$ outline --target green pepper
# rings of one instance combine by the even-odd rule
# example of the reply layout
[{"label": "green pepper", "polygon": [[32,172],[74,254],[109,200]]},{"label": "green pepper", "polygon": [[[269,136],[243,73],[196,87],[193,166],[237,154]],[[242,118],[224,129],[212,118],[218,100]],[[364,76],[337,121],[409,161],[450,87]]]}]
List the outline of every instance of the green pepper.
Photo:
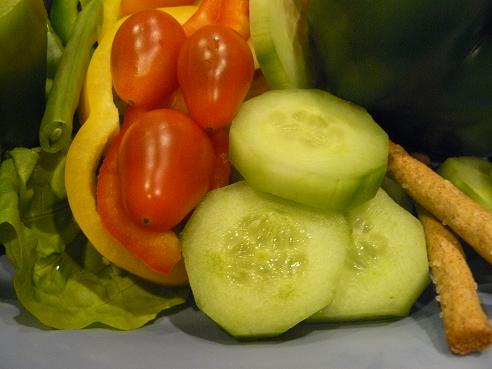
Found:
[{"label": "green pepper", "polygon": [[[310,0],[307,11],[311,37],[319,58],[326,87],[339,96],[364,106],[375,115],[393,139],[403,139],[417,149],[432,153],[448,154],[457,151],[466,151],[471,154],[484,154],[484,146],[492,154],[492,134],[476,143],[470,142],[470,138],[456,137],[462,135],[457,131],[451,132],[455,137],[443,137],[452,129],[460,128],[465,122],[449,124],[445,118],[455,113],[443,111],[451,96],[442,98],[442,102],[435,102],[436,98],[449,93],[453,84],[457,84],[468,72],[461,72],[470,56],[484,40],[486,26],[491,14],[491,0],[329,0]],[[484,78],[492,73],[490,62],[480,76]],[[463,84],[462,96],[475,87]],[[492,129],[478,130],[485,136]],[[492,100],[488,99],[486,103],[489,112]],[[423,132],[436,136],[430,140]],[[467,111],[473,111],[472,105],[466,105]]]},{"label": "green pepper", "polygon": [[420,105],[410,105],[382,115],[382,120],[392,132],[393,138],[413,151],[420,150],[426,150],[440,157],[467,155],[488,156],[492,155],[492,35],[484,38],[476,48],[472,50],[455,71],[449,74],[447,79],[433,89],[429,89]]},{"label": "green pepper", "polygon": [[43,0],[0,0],[0,43],[1,47],[0,58],[0,151],[16,146],[33,146],[37,144],[39,123],[44,109],[46,68],[46,48],[47,42],[46,27],[47,17]]}]

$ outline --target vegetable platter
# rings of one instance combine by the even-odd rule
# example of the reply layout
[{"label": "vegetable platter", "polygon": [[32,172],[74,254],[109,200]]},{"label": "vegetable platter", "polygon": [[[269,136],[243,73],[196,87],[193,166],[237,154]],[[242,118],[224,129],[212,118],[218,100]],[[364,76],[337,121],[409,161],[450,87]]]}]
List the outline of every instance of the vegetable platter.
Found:
[{"label": "vegetable platter", "polygon": [[[0,61],[0,79],[4,87],[0,100],[0,321],[1,367],[208,368],[417,368],[489,368],[492,339],[490,283],[492,256],[492,151],[491,44],[492,7],[487,0],[455,1],[430,5],[416,0],[399,2],[295,0],[7,0],[0,8],[0,35],[8,46]],[[35,36],[20,43],[13,41],[17,29],[27,29]]]}]

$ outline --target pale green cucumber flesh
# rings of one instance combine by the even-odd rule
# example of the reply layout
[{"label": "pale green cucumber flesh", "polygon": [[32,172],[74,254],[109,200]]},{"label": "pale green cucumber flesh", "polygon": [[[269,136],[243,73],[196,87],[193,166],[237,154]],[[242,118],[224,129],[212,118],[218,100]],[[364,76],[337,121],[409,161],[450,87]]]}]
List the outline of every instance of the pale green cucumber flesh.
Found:
[{"label": "pale green cucumber flesh", "polygon": [[373,197],[382,182],[387,167],[388,137],[364,109],[334,96],[325,91],[295,89],[269,91],[244,103],[232,123],[230,131],[230,160],[243,177],[256,189],[311,206],[327,209],[342,210],[359,204]]},{"label": "pale green cucumber flesh", "polygon": [[194,212],[182,234],[183,255],[191,287],[197,306],[214,321],[233,336],[242,337],[262,337],[279,335],[311,315],[331,302],[344,262],[347,248],[350,243],[350,232],[344,215],[300,206],[273,196],[255,191],[246,182],[242,181],[210,192]]},{"label": "pale green cucumber flesh", "polygon": [[311,317],[310,321],[346,321],[405,317],[429,282],[428,264],[424,232],[420,222],[412,215],[393,201],[383,190],[379,190],[374,198],[349,212],[347,216],[352,229],[353,244],[349,250],[344,268],[332,303]]},{"label": "pale green cucumber flesh", "polygon": [[492,163],[484,159],[476,157],[453,157],[445,160],[438,170],[440,174],[451,182],[462,191],[471,198],[476,201],[492,212],[492,179],[490,175],[492,171]]},{"label": "pale green cucumber flesh", "polygon": [[262,71],[271,88],[308,88],[314,85],[310,56],[307,26],[303,12],[302,0],[250,0],[250,20],[251,34],[256,56]]}]

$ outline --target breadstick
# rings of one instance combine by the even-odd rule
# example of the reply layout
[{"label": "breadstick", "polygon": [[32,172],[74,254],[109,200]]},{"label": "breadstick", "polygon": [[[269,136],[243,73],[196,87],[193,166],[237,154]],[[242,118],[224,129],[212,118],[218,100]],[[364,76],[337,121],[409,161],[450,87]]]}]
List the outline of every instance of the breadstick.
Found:
[{"label": "breadstick", "polygon": [[486,315],[480,304],[479,298],[476,289],[476,284],[467,263],[459,241],[453,234],[431,215],[423,211],[419,211],[419,216],[425,231],[429,263],[440,302],[444,327],[450,350],[456,354],[465,355],[469,353],[483,350],[492,343],[492,328]]},{"label": "breadstick", "polygon": [[449,181],[444,179],[430,168],[411,156],[399,145],[390,142],[389,149],[389,155],[388,170],[391,175],[417,203],[431,213],[444,224],[448,226],[478,252],[483,258],[492,264],[492,214],[480,205],[467,196]]}]

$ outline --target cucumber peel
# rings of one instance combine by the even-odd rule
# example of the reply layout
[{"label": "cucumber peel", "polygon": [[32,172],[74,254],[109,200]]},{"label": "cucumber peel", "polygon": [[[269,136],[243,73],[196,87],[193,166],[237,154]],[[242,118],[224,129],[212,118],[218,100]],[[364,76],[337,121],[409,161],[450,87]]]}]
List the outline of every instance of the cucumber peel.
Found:
[{"label": "cucumber peel", "polygon": [[306,18],[303,13],[305,8],[302,1],[296,0],[250,0],[250,22],[251,34],[256,56],[262,71],[271,88],[277,89],[286,88],[309,88],[314,86],[314,72],[311,67],[313,63],[311,59]]}]

